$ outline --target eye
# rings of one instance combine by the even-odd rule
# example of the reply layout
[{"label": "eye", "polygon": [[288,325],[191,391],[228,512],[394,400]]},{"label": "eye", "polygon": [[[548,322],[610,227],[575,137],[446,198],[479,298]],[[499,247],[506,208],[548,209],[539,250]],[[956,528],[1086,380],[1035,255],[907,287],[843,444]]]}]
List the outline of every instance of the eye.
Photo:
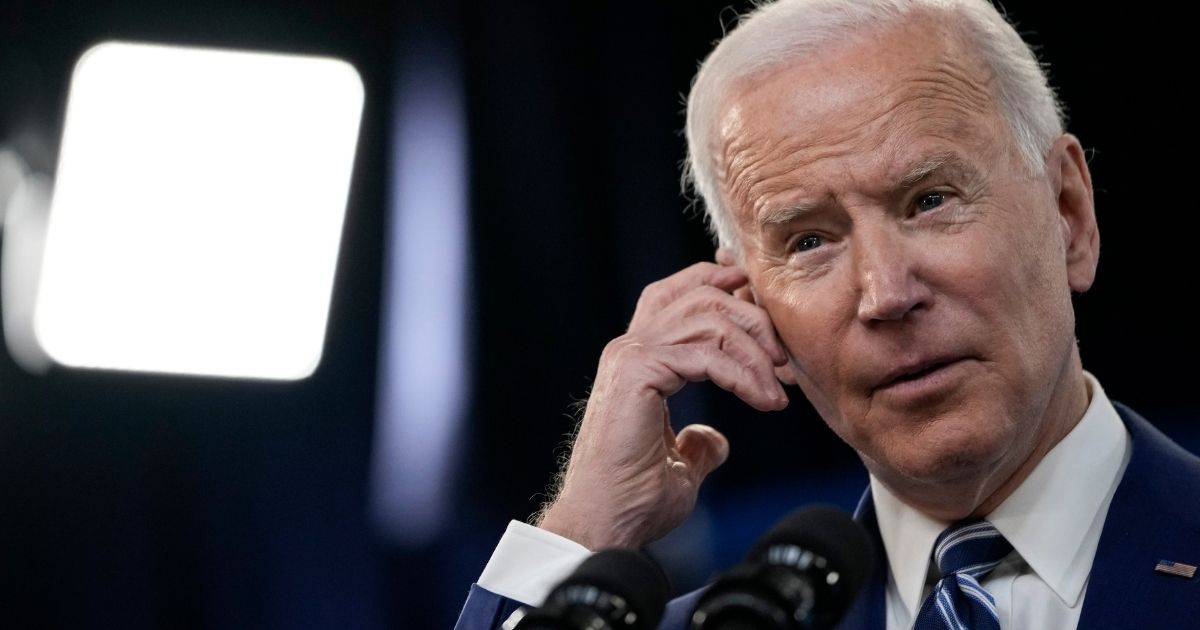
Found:
[{"label": "eye", "polygon": [[819,236],[814,234],[809,234],[801,237],[796,243],[795,250],[800,252],[807,251],[817,248],[823,243],[823,239]]},{"label": "eye", "polygon": [[942,205],[945,201],[945,194],[941,192],[931,192],[920,195],[915,201],[915,205],[917,212],[925,212],[936,208]]}]

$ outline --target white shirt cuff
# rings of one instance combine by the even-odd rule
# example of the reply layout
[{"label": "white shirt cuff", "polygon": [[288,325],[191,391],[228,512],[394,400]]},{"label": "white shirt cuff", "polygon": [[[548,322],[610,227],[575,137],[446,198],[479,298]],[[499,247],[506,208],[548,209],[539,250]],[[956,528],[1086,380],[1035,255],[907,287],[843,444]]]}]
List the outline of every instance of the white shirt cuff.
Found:
[{"label": "white shirt cuff", "polygon": [[539,528],[515,520],[510,523],[477,582],[479,586],[491,592],[528,605],[540,606],[553,587],[569,575],[584,560],[593,553],[587,548],[571,540]]}]

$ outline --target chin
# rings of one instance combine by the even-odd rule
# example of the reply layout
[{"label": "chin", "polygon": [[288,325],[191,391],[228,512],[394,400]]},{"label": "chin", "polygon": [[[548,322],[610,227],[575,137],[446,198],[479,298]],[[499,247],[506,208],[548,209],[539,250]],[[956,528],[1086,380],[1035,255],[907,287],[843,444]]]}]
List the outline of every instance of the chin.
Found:
[{"label": "chin", "polygon": [[918,433],[911,433],[882,448],[880,457],[875,463],[884,470],[891,470],[891,474],[917,483],[943,486],[980,481],[989,478],[1013,447],[1013,437],[1002,431],[981,431],[977,422],[964,426],[938,422]]}]

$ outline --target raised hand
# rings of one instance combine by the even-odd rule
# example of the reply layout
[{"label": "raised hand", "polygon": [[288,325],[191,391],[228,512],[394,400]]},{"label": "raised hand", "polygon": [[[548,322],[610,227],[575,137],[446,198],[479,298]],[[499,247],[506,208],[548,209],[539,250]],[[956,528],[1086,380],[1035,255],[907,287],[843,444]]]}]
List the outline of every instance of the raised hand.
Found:
[{"label": "raised hand", "polygon": [[724,436],[709,426],[691,423],[676,435],[671,427],[666,399],[690,381],[710,380],[760,411],[782,410],[789,402],[773,370],[788,360],[766,312],[750,301],[746,274],[739,266],[697,263],[644,289],[627,332],[609,343],[602,353],[595,381],[559,491],[536,525],[592,548],[638,547],[665,535],[692,512],[700,485],[708,474],[727,459],[729,446]]}]

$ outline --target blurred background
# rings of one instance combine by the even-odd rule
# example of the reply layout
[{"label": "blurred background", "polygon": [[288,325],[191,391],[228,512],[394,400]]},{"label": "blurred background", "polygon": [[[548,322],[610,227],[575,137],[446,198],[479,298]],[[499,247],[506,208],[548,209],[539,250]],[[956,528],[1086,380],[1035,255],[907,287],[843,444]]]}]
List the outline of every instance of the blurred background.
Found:
[{"label": "blurred background", "polygon": [[[702,224],[678,189],[683,99],[698,61],[747,3],[706,0],[637,3],[292,1],[0,0],[0,145],[34,172],[54,177],[71,68],[84,50],[105,39],[334,56],[354,64],[363,79],[366,97],[322,360],[310,378],[294,381],[244,380],[53,368],[33,374],[0,353],[0,627],[241,628],[439,628],[452,626],[466,593],[510,519],[525,519],[538,508],[573,424],[571,404],[585,397],[602,346],[623,331],[642,286],[713,253]],[[1129,404],[1195,452],[1200,448],[1190,368],[1198,346],[1193,304],[1193,166],[1183,150],[1196,140],[1194,104],[1184,96],[1191,73],[1185,22],[1115,4],[1014,2],[1004,4],[1048,63],[1070,113],[1070,128],[1090,150],[1104,250],[1097,286],[1076,300],[1082,358],[1113,398]],[[718,388],[698,384],[672,400],[673,419],[713,423],[732,441],[732,457],[707,483],[696,515],[653,549],[683,592],[735,561],[763,528],[798,504],[822,500],[853,508],[867,477],[851,451],[831,434],[797,393],[788,411],[761,417]]]}]

